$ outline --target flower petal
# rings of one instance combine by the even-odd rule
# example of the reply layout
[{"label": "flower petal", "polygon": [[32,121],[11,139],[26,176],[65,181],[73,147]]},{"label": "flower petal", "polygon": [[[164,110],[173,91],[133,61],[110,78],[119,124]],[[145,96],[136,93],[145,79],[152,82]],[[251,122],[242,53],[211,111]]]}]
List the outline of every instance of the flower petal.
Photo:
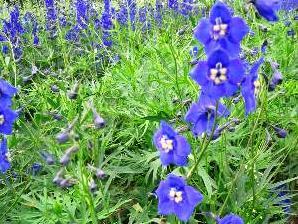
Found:
[{"label": "flower petal", "polygon": [[232,42],[239,43],[249,31],[249,28],[243,19],[239,17],[233,17],[230,22],[229,29],[229,38]]},{"label": "flower petal", "polygon": [[174,206],[174,212],[181,221],[188,221],[192,214],[194,210],[194,207],[189,204],[187,200],[183,200],[183,201],[179,203],[175,203]]},{"label": "flower petal", "polygon": [[196,28],[195,27],[194,34],[195,38],[203,44],[205,45],[207,43],[211,40],[211,36],[210,33],[212,29],[212,24],[206,19],[202,19]]},{"label": "flower petal", "polygon": [[231,18],[231,12],[227,5],[221,2],[217,2],[211,9],[210,15],[210,19],[211,23],[216,24],[216,22],[215,22],[217,18],[221,18],[222,22],[227,24],[228,23],[230,22]]},{"label": "flower petal", "polygon": [[232,58],[240,57],[239,56],[239,54],[241,50],[240,45],[240,43],[235,43],[228,40],[228,38],[223,38],[219,40],[219,44],[223,50],[224,48],[224,50],[229,53],[229,57]]},{"label": "flower petal", "polygon": [[206,85],[208,81],[208,76],[207,78],[208,72],[208,66],[206,62],[202,61],[200,61],[192,70],[190,73],[191,78],[195,81],[200,85],[202,86]]},{"label": "flower petal", "polygon": [[167,166],[171,164],[172,164],[176,163],[174,161],[174,154],[171,152],[167,153],[163,152],[160,150],[160,159],[163,166]]},{"label": "flower petal", "polygon": [[178,135],[176,137],[176,154],[180,156],[184,156],[186,157],[190,154],[191,150],[191,148],[186,138],[182,136]]},{"label": "flower petal", "polygon": [[221,63],[223,66],[224,67],[228,67],[229,65],[229,56],[224,50],[218,49],[219,50],[215,50],[208,58],[208,64],[209,68],[215,68],[217,63]]},{"label": "flower petal", "polygon": [[233,84],[237,84],[241,83],[244,77],[245,71],[244,66],[241,60],[237,59],[235,59],[230,61],[230,64],[228,68],[228,81]]},{"label": "flower petal", "polygon": [[225,91],[225,96],[228,97],[232,96],[236,93],[239,88],[237,84],[233,84],[229,82],[225,82],[227,83],[224,83]]},{"label": "flower petal", "polygon": [[186,193],[189,204],[193,206],[194,207],[199,203],[201,203],[203,199],[203,195],[198,191],[194,188],[190,186],[185,186],[185,193]]}]

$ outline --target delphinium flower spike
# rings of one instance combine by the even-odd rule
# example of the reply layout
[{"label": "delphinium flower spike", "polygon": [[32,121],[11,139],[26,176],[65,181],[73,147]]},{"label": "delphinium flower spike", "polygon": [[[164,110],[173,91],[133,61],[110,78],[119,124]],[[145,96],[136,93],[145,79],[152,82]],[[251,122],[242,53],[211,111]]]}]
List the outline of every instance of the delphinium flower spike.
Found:
[{"label": "delphinium flower spike", "polygon": [[2,173],[5,173],[11,166],[9,159],[9,154],[7,144],[7,140],[8,139],[4,138],[0,141],[0,169]]},{"label": "delphinium flower spike", "polygon": [[50,35],[50,38],[55,38],[57,35],[57,14],[55,6],[55,4],[54,0],[45,0],[46,10],[46,28]]},{"label": "delphinium flower spike", "polygon": [[236,93],[243,78],[245,73],[244,65],[240,59],[234,59],[230,58],[228,53],[220,49],[214,51],[209,56],[207,61],[199,61],[193,69],[190,74],[193,80],[194,80],[202,87],[202,91],[207,95],[215,99],[218,99],[222,97],[229,97]]},{"label": "delphinium flower spike", "polygon": [[158,129],[154,135],[153,141],[154,140],[155,147],[158,149],[160,153],[160,157],[162,165],[167,166],[171,164],[174,164],[178,166],[183,166],[187,165],[188,154],[189,155],[191,151],[191,150],[190,146],[185,137],[184,137],[180,135],[176,132],[173,129],[170,125],[163,121],[162,121],[160,125],[161,126],[159,130]]},{"label": "delphinium flower spike", "polygon": [[209,135],[211,132],[215,122],[216,112],[218,117],[227,117],[230,113],[228,109],[222,104],[218,101],[218,108],[216,108],[216,104],[217,104],[216,100],[210,97],[203,93],[201,93],[200,97],[197,103],[193,103],[185,116],[185,120],[193,125],[192,130],[193,134],[196,136],[202,136],[202,134],[206,133]]},{"label": "delphinium flower spike", "polygon": [[204,45],[206,53],[208,54],[212,53],[214,49],[220,47],[228,51],[230,57],[237,57],[240,52],[240,43],[249,31],[249,29],[244,20],[239,17],[232,17],[231,10],[222,2],[218,1],[212,8],[210,14],[210,19],[202,19],[196,28],[195,27],[194,35],[197,39],[199,41]]},{"label": "delphinium flower spike", "polygon": [[182,221],[188,221],[194,210],[197,205],[203,201],[203,195],[194,188],[186,184],[184,178],[177,176],[173,174],[169,174],[166,180],[160,182],[159,186],[156,191],[158,198],[158,210],[159,214],[166,215],[174,214]]}]

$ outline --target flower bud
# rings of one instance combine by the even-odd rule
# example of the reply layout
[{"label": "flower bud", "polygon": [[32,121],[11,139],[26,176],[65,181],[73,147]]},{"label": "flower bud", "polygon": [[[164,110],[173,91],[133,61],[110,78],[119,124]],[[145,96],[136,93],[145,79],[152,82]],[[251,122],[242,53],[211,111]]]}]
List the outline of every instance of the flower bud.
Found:
[{"label": "flower bud", "polygon": [[288,134],[286,130],[275,126],[273,126],[273,128],[275,132],[279,138],[286,138],[287,134]]}]

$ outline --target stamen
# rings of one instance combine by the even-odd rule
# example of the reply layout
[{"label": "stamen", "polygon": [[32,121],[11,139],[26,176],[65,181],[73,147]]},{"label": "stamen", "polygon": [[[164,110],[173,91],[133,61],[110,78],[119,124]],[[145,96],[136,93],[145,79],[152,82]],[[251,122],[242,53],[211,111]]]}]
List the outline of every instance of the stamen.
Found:
[{"label": "stamen", "polygon": [[176,203],[180,203],[183,199],[182,194],[184,193],[181,191],[177,191],[176,188],[171,188],[169,193],[170,199],[175,201]]},{"label": "stamen", "polygon": [[1,114],[0,117],[0,125],[3,125],[5,121],[4,117],[5,116]]},{"label": "stamen", "polygon": [[163,151],[167,153],[171,151],[172,149],[173,151],[173,140],[169,139],[168,136],[165,135],[164,134],[160,140],[160,143],[163,150],[165,150]]},{"label": "stamen", "polygon": [[226,81],[227,79],[226,75],[222,74],[223,75],[220,75],[219,79],[222,81]]},{"label": "stamen", "polygon": [[217,32],[221,30],[220,25],[214,25],[213,27],[213,31]]},{"label": "stamen", "polygon": [[220,68],[219,71],[221,75],[226,75],[227,71],[227,68]]}]

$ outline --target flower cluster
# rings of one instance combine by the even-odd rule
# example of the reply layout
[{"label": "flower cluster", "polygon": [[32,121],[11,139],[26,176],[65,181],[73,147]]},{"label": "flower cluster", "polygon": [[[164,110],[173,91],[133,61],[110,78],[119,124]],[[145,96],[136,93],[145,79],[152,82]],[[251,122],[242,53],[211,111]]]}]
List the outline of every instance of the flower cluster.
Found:
[{"label": "flower cluster", "polygon": [[[20,19],[19,7],[15,7],[14,8],[10,13],[10,17],[9,21],[3,20],[3,30],[2,34],[0,31],[0,42],[8,42],[11,47],[14,59],[18,61],[19,60],[21,59],[22,55],[21,36],[24,32],[24,30],[21,24]],[[8,53],[9,49],[8,45],[4,45],[2,49],[3,53]]]},{"label": "flower cluster", "polygon": [[[207,57],[207,61],[197,61],[195,66],[190,73],[193,80],[201,87],[201,91],[198,102],[192,104],[185,117],[185,121],[192,124],[192,131],[195,137],[207,134],[211,139],[217,138],[225,128],[229,127],[233,123],[237,124],[239,120],[235,119],[217,129],[217,117],[228,117],[231,112],[219,101],[223,98],[231,97],[241,89],[246,105],[246,112],[249,113],[256,109],[256,102],[255,93],[257,90],[257,72],[264,59],[260,59],[250,70],[249,74],[246,74],[246,67],[240,58],[241,42],[249,30],[244,20],[239,17],[233,17],[230,9],[223,2],[217,2],[211,9],[209,19],[202,19],[194,31],[195,37],[203,44]],[[183,178],[170,174],[165,181],[161,182],[156,192],[159,200],[158,207],[159,213],[164,215],[175,214],[181,221],[187,221],[192,214],[195,208],[203,199],[202,194],[192,187],[188,186]],[[180,166],[186,166],[189,154],[191,153],[191,148],[185,137],[176,132],[170,125],[162,120],[160,129],[156,131],[153,139],[155,147],[159,150],[160,159],[163,166],[173,165]],[[230,214],[221,219],[218,218],[218,223],[243,223],[242,219],[236,215]],[[192,1],[184,1],[185,5],[185,11],[191,5]]]},{"label": "flower cluster", "polygon": [[6,135],[11,135],[13,130],[13,125],[18,116],[17,112],[16,112],[11,109],[12,103],[12,97],[17,93],[17,89],[12,86],[7,82],[3,79],[0,78],[0,135],[3,135],[2,139],[0,143],[0,169],[2,173],[3,173],[7,172],[5,171],[10,168],[10,165],[8,155],[7,140],[5,136]]},{"label": "flower cluster", "polygon": [[55,38],[57,34],[57,19],[58,19],[54,0],[45,0],[46,12],[46,28],[48,31],[50,35],[50,38]]},{"label": "flower cluster", "polygon": [[103,45],[107,47],[111,47],[112,45],[112,43],[110,31],[113,27],[111,11],[111,5],[110,0],[105,0],[104,3],[104,10],[102,14],[101,21],[102,33],[103,31],[102,39]]}]

